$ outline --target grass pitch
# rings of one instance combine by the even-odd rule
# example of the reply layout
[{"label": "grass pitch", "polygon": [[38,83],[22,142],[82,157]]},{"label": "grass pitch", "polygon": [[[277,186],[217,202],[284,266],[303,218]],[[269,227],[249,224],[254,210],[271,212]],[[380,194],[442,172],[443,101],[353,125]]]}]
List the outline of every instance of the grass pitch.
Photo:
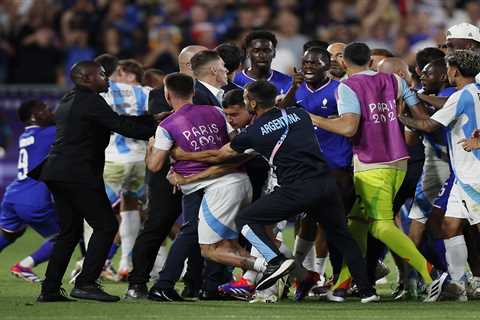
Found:
[{"label": "grass pitch", "polygon": [[[24,236],[0,254],[0,319],[4,320],[35,319],[39,320],[60,319],[82,320],[93,319],[126,319],[130,320],[143,319],[196,319],[200,320],[229,319],[266,319],[336,319],[340,320],[363,319],[373,320],[378,319],[435,319],[480,319],[480,300],[465,303],[453,302],[441,302],[433,304],[426,304],[419,302],[392,302],[389,295],[396,276],[393,272],[388,276],[389,284],[378,287],[382,298],[382,303],[362,305],[355,299],[349,299],[346,303],[336,304],[316,299],[308,299],[301,303],[295,303],[292,299],[275,304],[249,304],[241,301],[217,302],[161,303],[147,301],[110,303],[79,301],[71,303],[57,303],[39,304],[34,301],[39,293],[40,287],[16,278],[9,274],[10,266],[30,253],[41,243],[42,239],[32,231],[28,231]],[[110,293],[123,295],[127,287],[125,283],[106,283],[105,288]],[[46,264],[35,269],[39,275],[44,275]],[[73,286],[65,283],[64,288],[69,292]],[[288,233],[286,237],[291,242],[292,234]],[[72,262],[67,272],[72,269]]]}]

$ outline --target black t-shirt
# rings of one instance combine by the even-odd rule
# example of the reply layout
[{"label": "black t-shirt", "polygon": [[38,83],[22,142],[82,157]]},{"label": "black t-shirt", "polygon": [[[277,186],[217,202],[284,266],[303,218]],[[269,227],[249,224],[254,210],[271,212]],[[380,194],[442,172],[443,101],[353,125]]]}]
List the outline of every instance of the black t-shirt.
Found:
[{"label": "black t-shirt", "polygon": [[[322,175],[328,171],[328,166],[325,160],[323,159],[310,117],[304,110],[296,107],[287,108],[289,131],[287,136],[274,158],[273,161],[279,184],[282,185],[288,184]],[[279,139],[285,131],[286,127],[280,109],[274,108],[256,119],[254,123],[248,127],[233,139],[231,143],[231,148],[236,151],[241,153],[248,149],[253,149],[268,159],[269,159],[273,150]]]}]

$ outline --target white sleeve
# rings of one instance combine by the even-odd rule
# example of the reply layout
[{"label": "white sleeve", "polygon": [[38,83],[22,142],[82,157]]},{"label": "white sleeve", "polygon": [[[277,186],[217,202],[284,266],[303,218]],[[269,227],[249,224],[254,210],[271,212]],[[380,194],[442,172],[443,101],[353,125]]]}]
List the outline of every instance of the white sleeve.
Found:
[{"label": "white sleeve", "polygon": [[110,107],[112,107],[114,103],[113,104],[113,99],[112,90],[109,88],[108,92],[100,93],[100,94],[102,97]]},{"label": "white sleeve", "polygon": [[167,130],[160,126],[158,126],[155,135],[155,141],[154,146],[156,149],[165,150],[169,150],[173,147],[174,142],[169,133]]},{"label": "white sleeve", "polygon": [[458,104],[460,95],[458,94],[452,94],[445,103],[443,107],[434,114],[430,118],[441,124],[445,127],[446,127],[453,121],[457,118],[457,113],[458,109],[460,106]]}]

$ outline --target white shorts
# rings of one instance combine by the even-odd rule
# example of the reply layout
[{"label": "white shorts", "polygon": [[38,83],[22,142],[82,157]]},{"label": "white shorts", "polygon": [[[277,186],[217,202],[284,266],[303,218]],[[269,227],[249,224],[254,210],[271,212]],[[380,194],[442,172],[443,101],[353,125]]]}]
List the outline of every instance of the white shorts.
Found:
[{"label": "white shorts", "polygon": [[460,181],[456,180],[452,188],[448,201],[447,206],[447,210],[445,216],[454,218],[463,219],[467,219],[471,226],[480,223],[480,184],[474,185],[470,185],[462,184]]},{"label": "white shorts", "polygon": [[232,173],[219,178],[213,183],[206,187],[199,212],[198,237],[199,244],[213,244],[225,240],[233,240],[238,238],[238,231],[235,223],[235,219],[240,209],[250,204],[252,197],[252,187],[248,176],[244,173]]},{"label": "white shorts", "polygon": [[426,223],[433,207],[433,202],[437,197],[444,183],[448,178],[450,174],[450,169],[447,161],[440,160],[425,162],[422,175],[417,183],[414,201],[409,213],[409,218],[424,224]]},{"label": "white shorts", "polygon": [[145,193],[145,173],[146,169],[144,161],[124,163],[106,161],[104,169],[104,178],[107,194],[112,204],[119,200],[120,195],[125,195],[140,199],[144,197]]}]

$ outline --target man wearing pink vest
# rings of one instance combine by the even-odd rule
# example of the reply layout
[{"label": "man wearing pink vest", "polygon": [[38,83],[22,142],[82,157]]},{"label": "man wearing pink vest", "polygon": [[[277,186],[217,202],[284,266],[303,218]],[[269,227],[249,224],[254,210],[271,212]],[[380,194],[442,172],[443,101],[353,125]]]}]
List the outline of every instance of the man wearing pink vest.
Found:
[{"label": "man wearing pink vest", "polygon": [[[353,147],[354,181],[356,192],[360,199],[358,208],[349,216],[351,232],[359,243],[361,248],[366,249],[367,232],[386,244],[388,248],[404,259],[416,269],[428,286],[426,302],[437,301],[447,274],[442,275],[434,280],[431,274],[432,266],[421,254],[410,239],[399,229],[395,226],[393,219],[393,200],[405,177],[408,155],[400,124],[397,118],[397,100],[403,100],[409,107],[414,107],[419,101],[404,80],[395,75],[375,72],[367,69],[370,59],[370,50],[365,43],[351,43],[344,50],[344,66],[349,77],[339,85],[337,104],[340,117],[335,119],[326,119],[319,116],[311,115],[313,123],[320,128],[351,138]],[[343,302],[346,290],[351,285],[351,277],[348,269],[344,267],[334,288],[327,296],[330,301]]]}]

